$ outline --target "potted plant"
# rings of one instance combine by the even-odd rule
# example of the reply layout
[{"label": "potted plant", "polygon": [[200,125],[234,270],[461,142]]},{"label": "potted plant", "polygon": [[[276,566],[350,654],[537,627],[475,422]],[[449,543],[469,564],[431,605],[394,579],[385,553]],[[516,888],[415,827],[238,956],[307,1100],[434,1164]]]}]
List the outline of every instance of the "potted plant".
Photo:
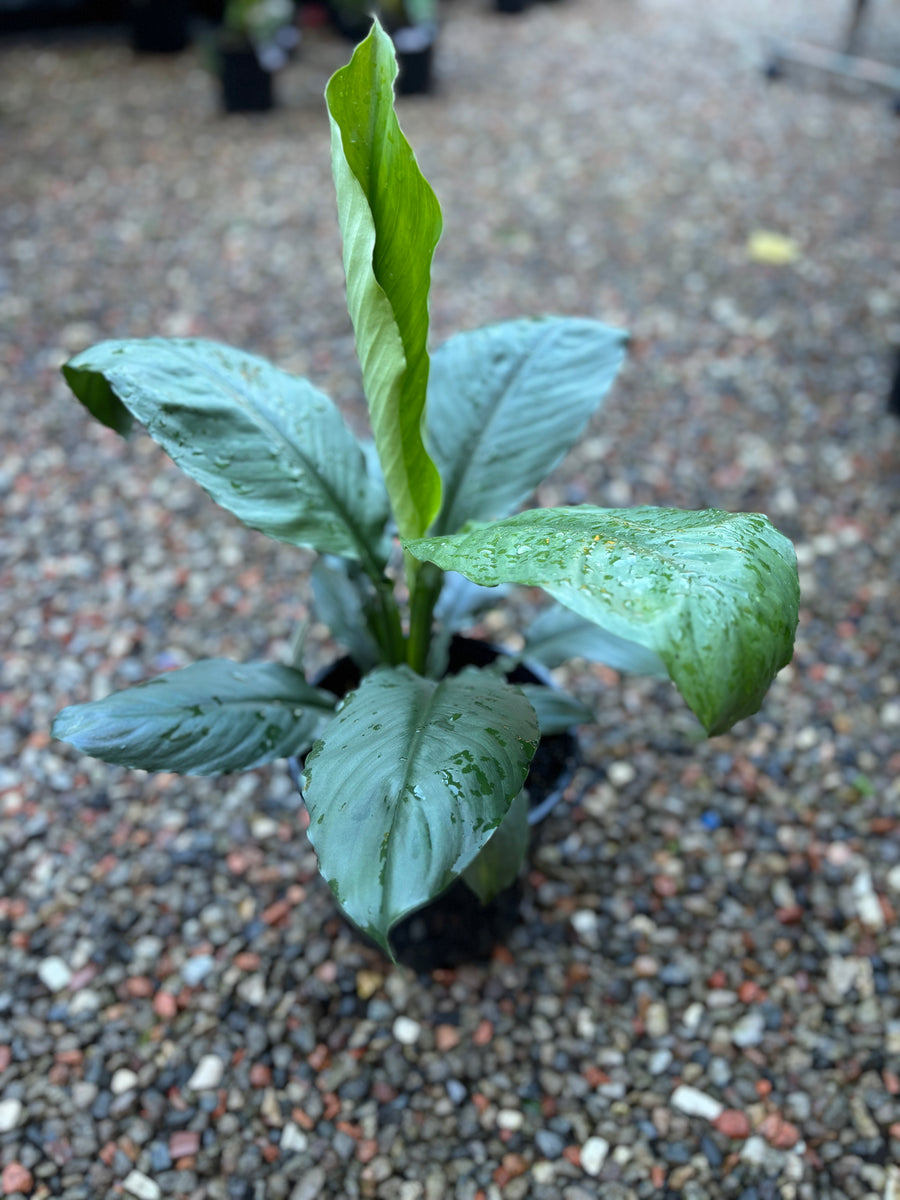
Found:
[{"label": "potted plant", "polygon": [[447,672],[454,634],[499,597],[502,584],[541,588],[556,601],[525,630],[524,653],[551,665],[575,654],[669,677],[710,735],[757,711],[773,676],[791,657],[800,594],[792,545],[760,514],[585,506],[520,509],[520,505],[574,443],[610,385],[624,354],[625,335],[593,320],[566,317],[514,320],[458,334],[428,355],[429,270],[441,229],[441,209],[396,121],[392,88],[396,67],[392,43],[378,22],[327,87],[327,98],[348,300],[374,437],[373,445],[360,444],[324,393],[251,354],[197,339],[110,340],[80,354],[62,368],[72,391],[94,416],[124,436],[136,418],[182,468],[238,519],[270,536],[320,554],[311,578],[318,612],[346,647],[359,680],[342,699],[307,679],[299,664],[201,661],[99,700],[64,708],[52,731],[84,753],[131,767],[205,775],[253,768],[282,756],[304,756],[302,786],[320,869],[346,916],[390,955],[392,927],[461,878],[486,903],[519,874],[527,843],[527,809],[522,790],[541,732],[587,718],[582,705],[544,686],[509,682],[513,659],[491,652],[454,674]]},{"label": "potted plant", "polygon": [[226,112],[267,111],[273,107],[274,97],[272,75],[286,64],[290,51],[296,46],[299,36],[294,20],[294,6],[291,0],[227,0],[220,28],[217,33],[214,55],[221,84],[223,106]]}]

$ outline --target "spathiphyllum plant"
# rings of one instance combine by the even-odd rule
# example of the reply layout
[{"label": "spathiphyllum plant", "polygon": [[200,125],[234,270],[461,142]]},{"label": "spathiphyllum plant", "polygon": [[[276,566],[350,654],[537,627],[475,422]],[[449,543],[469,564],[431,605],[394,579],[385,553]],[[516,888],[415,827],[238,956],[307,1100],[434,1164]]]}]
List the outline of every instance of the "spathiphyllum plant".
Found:
[{"label": "spathiphyllum plant", "polygon": [[458,334],[428,355],[429,270],[441,229],[441,211],[397,122],[393,101],[393,44],[377,22],[326,91],[348,298],[375,446],[358,442],[331,401],[311,384],[247,353],[200,339],[109,340],[73,358],[62,370],[74,394],[97,419],[125,436],[136,419],[188,475],[245,525],[319,555],[311,574],[314,605],[357,665],[361,683],[340,700],[305,677],[300,665],[202,660],[101,700],[67,707],[55,720],[54,733],[83,752],[128,767],[203,775],[251,769],[283,756],[299,756],[311,840],[323,874],[345,914],[389,953],[391,927],[462,876],[485,902],[517,876],[527,844],[523,784],[541,734],[591,719],[581,703],[540,685],[515,686],[506,679],[513,656],[448,674],[450,638],[502,598],[501,584],[541,588],[554,600],[524,633],[522,656],[552,667],[575,655],[669,678],[710,735],[757,711],[776,672],[791,659],[799,596],[793,547],[762,515],[658,508],[520,508],[577,439],[608,389],[625,353],[625,335],[593,320],[564,317],[517,319]]}]

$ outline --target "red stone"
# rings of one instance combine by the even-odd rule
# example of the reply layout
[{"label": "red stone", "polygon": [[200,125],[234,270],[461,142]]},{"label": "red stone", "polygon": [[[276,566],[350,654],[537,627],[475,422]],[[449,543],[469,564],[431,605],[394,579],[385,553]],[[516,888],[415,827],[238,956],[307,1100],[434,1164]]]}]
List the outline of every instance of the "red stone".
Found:
[{"label": "red stone", "polygon": [[494,1031],[492,1023],[486,1019],[482,1019],[473,1034],[472,1038],[474,1045],[481,1047],[487,1045],[493,1039]]},{"label": "red stone", "polygon": [[178,1005],[176,997],[170,992],[165,990],[161,990],[155,996],[153,1002],[153,1009],[157,1016],[165,1020],[171,1020],[176,1016],[178,1009]]},{"label": "red stone", "polygon": [[743,1111],[735,1109],[725,1109],[713,1123],[714,1128],[728,1137],[734,1139],[746,1139],[750,1134],[751,1130],[750,1121]]},{"label": "red stone", "polygon": [[254,1063],[250,1068],[249,1075],[249,1079],[252,1086],[257,1088],[270,1086],[272,1079],[272,1072],[271,1067],[264,1063]]},{"label": "red stone", "polygon": [[793,1148],[800,1139],[800,1131],[796,1126],[786,1120],[777,1113],[773,1113],[766,1117],[759,1126],[758,1132],[775,1148],[784,1150]]},{"label": "red stone", "polygon": [[0,1178],[4,1195],[11,1195],[17,1193],[30,1194],[33,1188],[33,1177],[30,1171],[19,1162],[13,1161],[5,1167]]}]

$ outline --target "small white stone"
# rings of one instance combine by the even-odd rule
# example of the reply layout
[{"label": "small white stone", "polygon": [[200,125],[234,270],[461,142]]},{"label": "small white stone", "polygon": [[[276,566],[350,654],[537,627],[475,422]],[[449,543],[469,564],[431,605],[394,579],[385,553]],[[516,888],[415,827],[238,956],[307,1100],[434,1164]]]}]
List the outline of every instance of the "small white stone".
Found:
[{"label": "small white stone", "polygon": [[98,992],[90,988],[84,988],[76,991],[68,1006],[70,1017],[96,1011],[101,1007],[102,999]]},{"label": "small white stone", "polygon": [[124,1180],[123,1185],[126,1191],[139,1200],[160,1200],[162,1193],[158,1184],[146,1175],[136,1170],[132,1170]]},{"label": "small white stone", "polygon": [[553,1183],[557,1172],[556,1164],[548,1160],[539,1160],[534,1163],[531,1172],[532,1178],[536,1184],[548,1185]]},{"label": "small white stone", "polygon": [[754,1135],[746,1139],[741,1151],[740,1156],[743,1160],[755,1165],[760,1165],[765,1157],[767,1146],[764,1138],[758,1135]]},{"label": "small white stone", "polygon": [[693,1087],[684,1084],[678,1086],[672,1094],[671,1103],[672,1107],[689,1116],[698,1116],[711,1122],[716,1120],[724,1110],[724,1106],[713,1097]]},{"label": "small white stone", "polygon": [[653,1052],[648,1061],[648,1072],[653,1076],[657,1076],[663,1074],[671,1064],[673,1060],[673,1052],[665,1046]]},{"label": "small white stone", "polygon": [[590,946],[597,946],[598,938],[599,920],[598,916],[593,910],[587,909],[574,911],[571,917],[571,924],[578,938]]},{"label": "small white stone", "polygon": [[632,782],[636,776],[636,770],[630,763],[623,761],[618,761],[609,765],[607,769],[607,775],[610,783],[615,787],[623,787]]},{"label": "small white stone", "polygon": [[23,1104],[17,1097],[4,1100],[0,1100],[0,1134],[9,1132],[20,1123],[23,1113]]},{"label": "small white stone", "polygon": [[287,1122],[282,1131],[280,1141],[280,1148],[286,1153],[304,1153],[308,1147],[308,1136],[300,1127],[293,1122]]},{"label": "small white stone", "polygon": [[396,1018],[392,1028],[395,1039],[402,1044],[410,1046],[416,1044],[422,1032],[421,1025],[412,1018],[401,1015]]},{"label": "small white stone", "polygon": [[669,1031],[669,1017],[667,1007],[661,1002],[652,1002],[647,1008],[645,1015],[645,1027],[647,1035],[652,1038],[664,1037]]},{"label": "small white stone", "polygon": [[599,1175],[609,1153],[610,1145],[607,1140],[599,1136],[592,1136],[581,1146],[580,1157],[581,1166],[585,1173],[594,1177]]},{"label": "small white stone", "polygon": [[888,871],[885,878],[888,888],[895,892],[900,893],[900,864],[897,864]]},{"label": "small white stone", "polygon": [[202,1091],[215,1089],[220,1083],[224,1075],[225,1065],[222,1059],[215,1055],[210,1054],[202,1057],[190,1078],[187,1085],[192,1091]]},{"label": "small white stone", "polygon": [[256,973],[241,981],[236,990],[239,997],[246,1003],[254,1007],[259,1007],[264,1003],[266,996],[266,989],[264,977]]},{"label": "small white stone", "polygon": [[875,931],[879,931],[885,928],[885,919],[883,910],[878,896],[874,889],[871,876],[868,870],[860,870],[852,882],[852,892],[857,914],[862,924]]},{"label": "small white stone", "polygon": [[69,985],[72,975],[71,969],[63,959],[57,956],[50,956],[42,961],[38,968],[37,972],[41,981],[48,990],[55,993],[63,990]]},{"label": "small white stone", "polygon": [[497,1117],[497,1124],[500,1129],[511,1131],[516,1131],[522,1128],[524,1121],[524,1114],[519,1110],[506,1108],[498,1110]]},{"label": "small white stone", "polygon": [[273,839],[277,836],[279,827],[277,821],[269,817],[263,816],[259,816],[252,820],[250,826],[250,832],[254,839],[258,841],[264,841]]},{"label": "small white stone", "polygon": [[682,1026],[685,1032],[689,1036],[693,1036],[698,1030],[704,1014],[704,1005],[698,1001],[694,1001],[686,1008],[682,1017]]},{"label": "small white stone", "polygon": [[181,965],[181,977],[187,987],[198,987],[214,968],[215,962],[212,956],[202,954],[190,957]]},{"label": "small white stone", "polygon": [[125,1068],[121,1068],[114,1072],[110,1081],[110,1091],[115,1095],[120,1095],[133,1090],[138,1086],[138,1075],[132,1070]]},{"label": "small white stone", "polygon": [[765,1030],[765,1021],[763,1015],[757,1011],[751,1011],[741,1018],[732,1028],[731,1037],[733,1044],[741,1048],[756,1046],[762,1042]]}]

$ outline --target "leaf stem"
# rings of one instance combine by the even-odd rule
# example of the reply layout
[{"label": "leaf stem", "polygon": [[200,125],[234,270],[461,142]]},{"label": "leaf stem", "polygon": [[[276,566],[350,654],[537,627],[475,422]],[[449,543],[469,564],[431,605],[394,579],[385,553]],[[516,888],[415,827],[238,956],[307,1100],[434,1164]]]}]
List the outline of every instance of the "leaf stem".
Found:
[{"label": "leaf stem", "polygon": [[373,631],[389,665],[399,665],[406,660],[406,648],[399,611],[390,581],[384,577],[375,584],[378,608],[374,615],[377,619],[377,629]]},{"label": "leaf stem", "polygon": [[431,638],[434,607],[442,587],[444,573],[432,564],[419,562],[407,554],[405,558],[410,594],[410,627],[406,650],[406,660],[410,667],[420,675],[425,675]]}]

